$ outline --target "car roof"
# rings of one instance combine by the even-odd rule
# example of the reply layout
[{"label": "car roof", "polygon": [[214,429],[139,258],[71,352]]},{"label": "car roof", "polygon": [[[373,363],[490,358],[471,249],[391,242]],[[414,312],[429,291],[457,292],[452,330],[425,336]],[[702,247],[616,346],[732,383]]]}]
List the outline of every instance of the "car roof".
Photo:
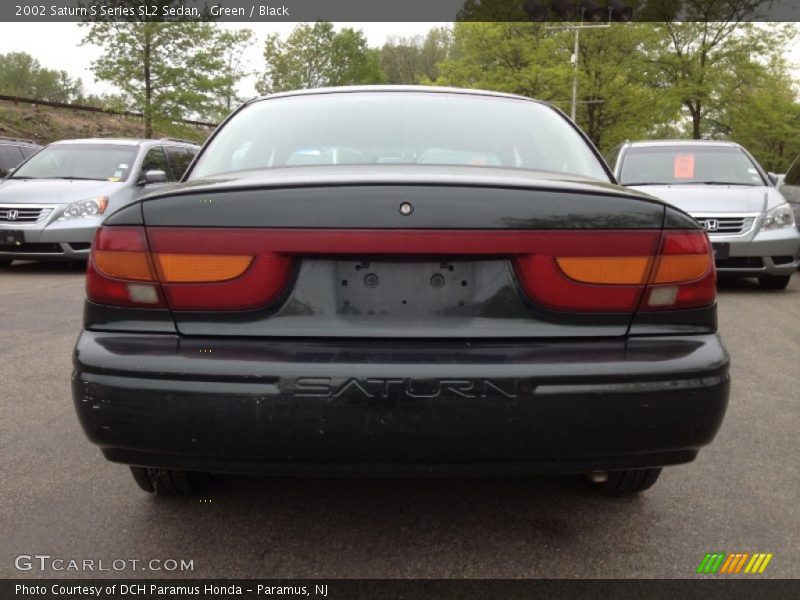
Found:
[{"label": "car roof", "polygon": [[182,140],[177,140],[169,138],[156,139],[136,138],[85,138],[83,139],[76,139],[60,140],[52,143],[51,145],[88,144],[119,145],[122,146],[142,146],[158,144],[182,145],[191,146],[200,146],[196,143]]},{"label": "car roof", "polygon": [[627,142],[626,145],[632,147],[647,147],[670,146],[674,146],[678,145],[682,146],[737,147],[742,147],[738,144],[730,141],[717,140],[669,139],[664,140],[647,140]]},{"label": "car roof", "polygon": [[504,98],[529,101],[548,106],[552,106],[550,103],[520,95],[486,90],[436,86],[398,85],[365,85],[361,86],[324,87],[320,88],[287,91],[254,98],[248,102],[257,102],[263,100],[286,97],[313,95],[321,95],[343,93],[407,92],[416,93],[443,93]]}]

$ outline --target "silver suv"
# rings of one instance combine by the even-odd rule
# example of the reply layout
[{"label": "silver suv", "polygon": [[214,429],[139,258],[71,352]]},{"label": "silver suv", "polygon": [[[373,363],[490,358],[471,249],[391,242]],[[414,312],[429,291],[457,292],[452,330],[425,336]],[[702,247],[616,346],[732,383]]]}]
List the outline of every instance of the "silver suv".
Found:
[{"label": "silver suv", "polygon": [[13,260],[84,260],[88,257],[93,236],[105,215],[133,201],[157,185],[179,180],[199,149],[198,145],[180,140],[106,139],[61,140],[50,144],[27,160],[0,182],[0,266],[9,266]]},{"label": "silver suv", "polygon": [[686,140],[629,142],[622,145],[611,161],[620,184],[640,190],[665,201],[689,213],[706,229],[714,249],[719,276],[757,277],[761,286],[770,289],[786,288],[792,274],[797,271],[800,239],[792,209],[752,156],[740,145],[730,142]]}]

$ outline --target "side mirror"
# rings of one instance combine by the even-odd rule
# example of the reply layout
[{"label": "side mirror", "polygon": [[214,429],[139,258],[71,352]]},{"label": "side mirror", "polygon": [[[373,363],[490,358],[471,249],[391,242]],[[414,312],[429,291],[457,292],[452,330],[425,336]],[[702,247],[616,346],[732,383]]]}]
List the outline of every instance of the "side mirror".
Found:
[{"label": "side mirror", "polygon": [[147,170],[140,179],[140,183],[144,185],[159,183],[167,183],[167,177],[165,172],[161,170]]},{"label": "side mirror", "polygon": [[779,175],[775,173],[771,172],[767,173],[769,179],[773,186],[777,186],[779,182]]}]

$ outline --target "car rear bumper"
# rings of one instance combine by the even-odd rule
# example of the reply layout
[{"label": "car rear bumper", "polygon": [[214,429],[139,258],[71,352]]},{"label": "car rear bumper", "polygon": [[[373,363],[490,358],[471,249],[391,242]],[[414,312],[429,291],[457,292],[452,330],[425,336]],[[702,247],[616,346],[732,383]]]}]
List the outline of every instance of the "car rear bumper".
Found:
[{"label": "car rear bumper", "polygon": [[251,473],[525,473],[572,472],[657,466],[691,461],[699,449],[711,441],[720,426],[729,397],[728,357],[717,335],[636,338],[611,340],[492,343],[396,341],[364,342],[192,339],[171,335],[83,332],[76,346],[72,387],[75,406],[86,435],[113,461],[144,466]]}]

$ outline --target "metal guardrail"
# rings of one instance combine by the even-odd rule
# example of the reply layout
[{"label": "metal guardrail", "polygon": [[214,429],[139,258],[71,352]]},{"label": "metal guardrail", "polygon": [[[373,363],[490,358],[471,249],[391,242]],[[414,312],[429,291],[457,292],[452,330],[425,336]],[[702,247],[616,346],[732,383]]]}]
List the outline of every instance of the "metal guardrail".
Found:
[{"label": "metal guardrail", "polygon": [[[6,101],[18,104],[29,104],[87,112],[101,113],[119,116],[126,116],[138,118],[143,118],[143,114],[138,112],[126,111],[116,111],[97,107],[74,104],[55,102],[12,96],[0,95],[0,101]],[[218,124],[209,122],[181,119],[178,122],[189,125],[212,128],[215,128]]]}]

